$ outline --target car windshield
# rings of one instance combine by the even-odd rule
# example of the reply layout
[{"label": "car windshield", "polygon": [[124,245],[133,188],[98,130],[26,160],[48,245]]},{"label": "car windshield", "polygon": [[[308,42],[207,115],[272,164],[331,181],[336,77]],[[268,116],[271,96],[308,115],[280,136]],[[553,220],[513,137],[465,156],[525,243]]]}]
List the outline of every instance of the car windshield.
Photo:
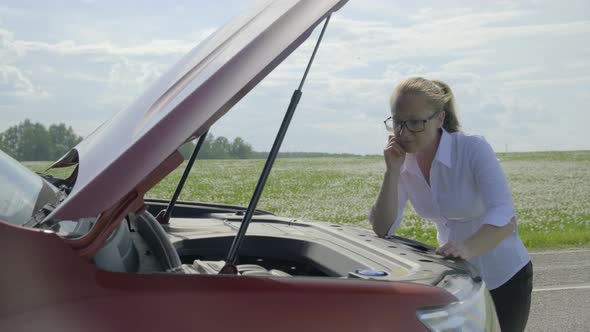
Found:
[{"label": "car windshield", "polygon": [[43,204],[40,200],[43,189],[46,185],[42,178],[22,165],[0,150],[0,188],[3,188],[0,192],[0,219],[7,222],[18,225],[23,225],[29,221],[33,215]]}]

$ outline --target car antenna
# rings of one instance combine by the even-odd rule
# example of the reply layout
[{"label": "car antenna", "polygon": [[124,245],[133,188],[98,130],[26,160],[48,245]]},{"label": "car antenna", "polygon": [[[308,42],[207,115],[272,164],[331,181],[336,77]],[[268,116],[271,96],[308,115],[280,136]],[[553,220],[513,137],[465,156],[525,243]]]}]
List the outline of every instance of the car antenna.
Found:
[{"label": "car antenna", "polygon": [[207,129],[200,137],[191,155],[187,165],[181,178],[174,193],[172,198],[169,203],[166,209],[161,210],[157,215],[156,218],[160,224],[168,224],[171,215],[181,191],[191,170],[193,165],[200,150],[205,140],[209,130]]},{"label": "car antenna", "polygon": [[301,81],[298,89],[294,91],[280,127],[256,187],[244,216],[237,234],[233,241],[226,259],[224,267],[220,270],[219,274],[238,274],[236,264],[238,250],[242,243],[251,220],[257,204],[262,193],[267,179],[270,174],[273,165],[295,110],[302,95],[302,88],[321,41],[327,26],[330,19],[330,15],[328,15],[323,26]]}]

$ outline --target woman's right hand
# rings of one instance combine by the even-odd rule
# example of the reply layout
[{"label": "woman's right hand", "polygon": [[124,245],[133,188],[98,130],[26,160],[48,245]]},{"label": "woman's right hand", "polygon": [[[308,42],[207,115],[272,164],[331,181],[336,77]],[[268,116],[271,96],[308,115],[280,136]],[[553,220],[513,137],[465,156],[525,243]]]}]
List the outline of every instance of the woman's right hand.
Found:
[{"label": "woman's right hand", "polygon": [[388,139],[388,143],[384,150],[384,156],[388,173],[389,172],[395,172],[399,173],[402,165],[405,159],[406,152],[399,142],[398,138],[394,135],[390,135]]}]

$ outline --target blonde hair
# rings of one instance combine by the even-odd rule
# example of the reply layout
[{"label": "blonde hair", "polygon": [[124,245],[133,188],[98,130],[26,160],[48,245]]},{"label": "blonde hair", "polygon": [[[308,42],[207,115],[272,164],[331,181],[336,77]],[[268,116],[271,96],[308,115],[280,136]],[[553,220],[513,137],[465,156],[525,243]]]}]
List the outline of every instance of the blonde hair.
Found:
[{"label": "blonde hair", "polygon": [[412,77],[404,80],[397,85],[390,98],[390,105],[392,108],[400,96],[412,94],[424,96],[429,104],[437,110],[441,110],[445,112],[445,118],[442,127],[449,132],[456,132],[460,130],[460,125],[455,108],[454,101],[454,96],[449,86],[444,82],[437,80],[430,80],[420,77]]}]

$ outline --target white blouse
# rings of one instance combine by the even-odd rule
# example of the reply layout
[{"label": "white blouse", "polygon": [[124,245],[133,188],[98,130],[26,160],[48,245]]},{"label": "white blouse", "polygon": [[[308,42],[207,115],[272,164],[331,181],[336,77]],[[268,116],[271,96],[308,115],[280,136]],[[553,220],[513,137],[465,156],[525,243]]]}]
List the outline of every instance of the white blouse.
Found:
[{"label": "white blouse", "polygon": [[[430,172],[430,187],[427,183],[419,168],[414,154],[407,154],[401,169],[398,184],[398,211],[402,212],[408,199],[420,216],[435,223],[437,230],[437,238],[440,245],[452,240],[459,241],[465,240],[477,231],[484,224],[503,226],[509,223],[515,212],[511,193],[504,174],[492,148],[482,136],[468,135],[461,132],[449,133],[443,129],[441,139]],[[530,258],[516,230],[491,250],[469,260],[479,271],[489,290],[500,287],[527,264]],[[401,222],[402,213],[398,213],[398,217],[387,234],[392,234]],[[373,208],[368,218],[372,220]]]}]

